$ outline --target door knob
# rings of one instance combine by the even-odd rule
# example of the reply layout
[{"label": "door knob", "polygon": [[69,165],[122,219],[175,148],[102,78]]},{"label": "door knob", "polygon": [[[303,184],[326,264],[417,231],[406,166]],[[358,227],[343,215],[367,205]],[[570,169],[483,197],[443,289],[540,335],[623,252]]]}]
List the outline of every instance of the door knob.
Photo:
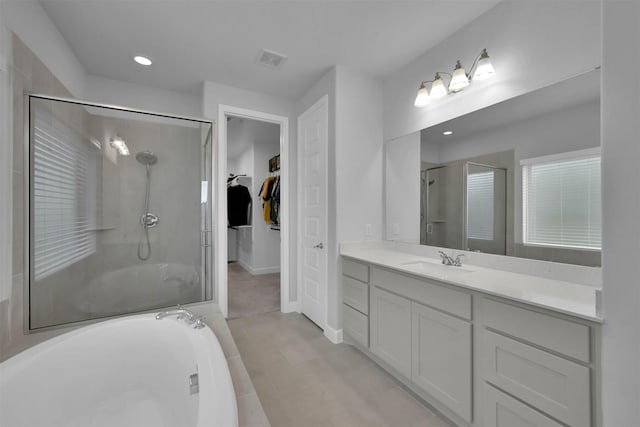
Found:
[{"label": "door knob", "polygon": [[314,248],[319,249],[323,249],[323,244],[322,242],[318,244],[313,247]]}]

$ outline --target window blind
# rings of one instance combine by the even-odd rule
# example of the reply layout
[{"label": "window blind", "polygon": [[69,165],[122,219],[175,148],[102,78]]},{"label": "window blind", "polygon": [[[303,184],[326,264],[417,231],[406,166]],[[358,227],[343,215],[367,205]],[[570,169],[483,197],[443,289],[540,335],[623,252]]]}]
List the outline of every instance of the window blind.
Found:
[{"label": "window blind", "polygon": [[534,159],[523,161],[523,219],[524,243],[580,248],[601,249],[601,165],[599,153],[590,155],[578,154],[573,158],[565,153],[560,160],[538,162]]},{"label": "window blind", "polygon": [[470,174],[467,178],[467,238],[472,239],[489,240],[493,240],[494,236],[494,171]]},{"label": "window blind", "polygon": [[34,271],[36,280],[43,278],[66,267],[95,252],[96,246],[95,234],[92,230],[91,208],[90,203],[92,196],[89,186],[89,169],[92,152],[82,137],[48,113],[35,108],[33,128],[33,193]]}]

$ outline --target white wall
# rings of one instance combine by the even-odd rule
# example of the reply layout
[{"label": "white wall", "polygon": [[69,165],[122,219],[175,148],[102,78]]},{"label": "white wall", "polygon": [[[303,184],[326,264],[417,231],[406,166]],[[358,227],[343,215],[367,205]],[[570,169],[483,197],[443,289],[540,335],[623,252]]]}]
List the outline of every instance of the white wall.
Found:
[{"label": "white wall", "polygon": [[[280,231],[272,230],[272,226],[263,220],[263,207],[258,195],[262,183],[269,174],[269,159],[280,153],[279,138],[280,129],[278,125],[264,123],[260,123],[261,126],[256,127],[257,134],[254,140],[254,168],[253,172],[254,180],[252,193],[254,197],[253,210],[253,225],[254,261],[252,267],[255,274],[280,272]],[[292,202],[297,203],[297,198]]]},{"label": "white wall", "polygon": [[[413,132],[501,101],[545,86],[594,68],[600,64],[601,54],[601,36],[600,5],[598,1],[536,2],[506,1],[499,4],[444,41],[392,75],[384,81],[384,139],[388,140]],[[482,48],[487,48],[497,74],[493,79],[474,83],[461,93],[430,103],[426,108],[416,109],[413,104],[420,81],[432,79],[436,71],[451,71],[457,59],[461,59],[464,66],[469,67]]]},{"label": "white wall", "polygon": [[605,322],[603,326],[603,358],[602,362],[603,380],[603,426],[640,426],[640,334],[637,329],[640,324],[640,287],[637,282],[640,274],[640,228],[637,223],[640,216],[640,193],[637,188],[640,181],[640,121],[638,116],[640,109],[640,81],[636,78],[628,78],[630,70],[640,70],[640,2],[605,0],[603,10],[602,127],[603,197],[603,280],[604,284],[603,307]]},{"label": "white wall", "polygon": [[385,226],[386,234],[385,239],[405,241],[419,243],[420,239],[420,232],[421,154],[420,133],[416,132],[385,143]]},{"label": "white wall", "polygon": [[[332,299],[329,304],[335,304],[335,298],[338,284],[337,280],[338,270],[338,247],[336,219],[337,214],[336,207],[336,172],[335,161],[336,151],[335,147],[336,129],[336,68],[334,67],[319,79],[296,104],[295,109],[296,117],[303,113],[324,96],[328,95],[328,154],[327,159],[328,181],[327,197],[328,203],[328,214],[327,241],[325,245],[328,259],[327,270],[328,285],[332,290]],[[296,241],[292,248],[298,248]],[[297,284],[297,276],[292,276],[295,280]],[[297,155],[293,158],[297,160]],[[291,289],[296,289],[295,285]],[[335,314],[335,309],[331,312]],[[293,249],[292,253],[297,252]]]},{"label": "white wall", "polygon": [[85,88],[86,72],[71,49],[37,0],[3,0],[1,12],[3,23],[7,28],[15,33],[36,55],[74,96],[81,97]]},{"label": "white wall", "polygon": [[[342,329],[341,308],[342,299],[341,270],[338,254],[339,242],[359,240],[380,240],[382,236],[382,171],[383,167],[382,112],[382,95],[380,83],[366,75],[342,66],[336,66],[327,72],[296,104],[296,115],[302,114],[323,96],[328,94],[329,106],[328,156],[328,233],[326,245],[328,263],[327,272],[327,323],[330,335]],[[367,224],[371,226],[371,236],[365,233]]]},{"label": "white wall", "polygon": [[[203,86],[203,115],[217,121],[219,104],[287,117],[289,117],[289,156],[290,162],[289,167],[290,195],[296,195],[297,165],[296,132],[295,107],[293,102],[289,100],[213,82],[205,82]],[[296,256],[297,232],[295,220],[297,216],[296,201],[294,196],[291,202],[291,209],[289,243],[291,249],[289,259],[289,275],[291,282],[289,298],[287,302],[296,301]]]},{"label": "white wall", "polygon": [[96,102],[128,107],[157,112],[198,117],[202,117],[202,96],[194,95],[154,88],[105,78],[91,75],[87,75],[85,89],[83,95],[84,99]]},{"label": "white wall", "polygon": [[[362,73],[340,66],[336,66],[336,79],[335,169],[336,177],[336,229],[338,242],[382,239],[383,149],[382,126],[382,92],[380,82]],[[328,297],[329,301],[328,320],[329,326],[340,330],[342,324],[341,315],[342,290],[341,281],[341,269],[339,266],[337,275],[329,278]],[[371,229],[371,234],[366,233],[367,226]]]}]

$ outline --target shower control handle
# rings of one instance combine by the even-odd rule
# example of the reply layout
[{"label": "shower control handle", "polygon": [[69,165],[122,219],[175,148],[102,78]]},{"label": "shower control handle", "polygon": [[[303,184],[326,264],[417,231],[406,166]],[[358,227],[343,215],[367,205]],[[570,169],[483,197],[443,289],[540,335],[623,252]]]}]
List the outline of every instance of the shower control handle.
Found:
[{"label": "shower control handle", "polygon": [[318,249],[323,249],[323,244],[322,242],[318,244],[314,246],[312,247]]},{"label": "shower control handle", "polygon": [[140,221],[144,228],[151,228],[155,227],[158,223],[159,219],[155,214],[148,212],[141,216]]}]

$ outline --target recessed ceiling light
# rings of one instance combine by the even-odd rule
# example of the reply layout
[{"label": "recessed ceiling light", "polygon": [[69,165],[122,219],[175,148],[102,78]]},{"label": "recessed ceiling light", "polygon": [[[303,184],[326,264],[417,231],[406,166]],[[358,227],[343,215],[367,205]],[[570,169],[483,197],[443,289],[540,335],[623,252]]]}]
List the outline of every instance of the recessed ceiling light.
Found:
[{"label": "recessed ceiling light", "polygon": [[139,56],[135,56],[134,59],[138,64],[146,66],[150,66],[152,63],[152,62],[148,57],[137,55]]},{"label": "recessed ceiling light", "polygon": [[443,134],[443,135],[448,136],[453,134],[453,132],[449,130],[448,131],[444,131]]}]

